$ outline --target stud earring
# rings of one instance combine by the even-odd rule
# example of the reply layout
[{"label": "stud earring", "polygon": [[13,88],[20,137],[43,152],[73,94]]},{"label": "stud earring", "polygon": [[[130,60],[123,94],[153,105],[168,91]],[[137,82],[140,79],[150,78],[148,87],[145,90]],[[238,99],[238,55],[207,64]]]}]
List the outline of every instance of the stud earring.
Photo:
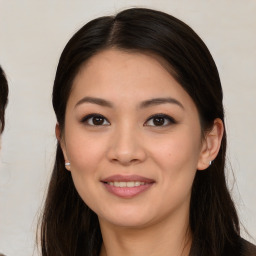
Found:
[{"label": "stud earring", "polygon": [[212,161],[209,161],[209,167],[212,163]]},{"label": "stud earring", "polygon": [[65,162],[65,167],[69,172],[70,170],[70,162]]},{"label": "stud earring", "polygon": [[69,172],[70,170],[70,162],[65,162],[65,167]]}]

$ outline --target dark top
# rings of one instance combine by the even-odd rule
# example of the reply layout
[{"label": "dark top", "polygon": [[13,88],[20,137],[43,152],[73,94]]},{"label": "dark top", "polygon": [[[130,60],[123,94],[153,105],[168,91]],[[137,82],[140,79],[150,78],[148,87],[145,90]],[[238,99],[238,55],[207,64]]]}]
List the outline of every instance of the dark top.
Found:
[{"label": "dark top", "polygon": [[243,239],[242,240],[241,244],[242,242],[241,256],[256,256],[256,246]]},{"label": "dark top", "polygon": [[[237,243],[234,245],[233,246],[229,245],[224,248],[224,252],[220,256],[256,256],[256,246],[247,241],[242,238],[238,237],[237,239]],[[192,247],[189,256],[197,256],[201,255],[206,256],[212,256],[210,255],[204,255],[204,254],[195,243],[193,244],[192,242]]]}]

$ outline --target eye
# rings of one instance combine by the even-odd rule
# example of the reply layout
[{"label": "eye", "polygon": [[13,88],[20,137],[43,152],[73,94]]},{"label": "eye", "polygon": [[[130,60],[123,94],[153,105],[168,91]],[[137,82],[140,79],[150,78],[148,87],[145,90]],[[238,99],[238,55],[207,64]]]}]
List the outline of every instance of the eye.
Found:
[{"label": "eye", "polygon": [[87,125],[94,126],[105,126],[110,125],[109,121],[103,116],[98,114],[92,114],[85,116],[81,121],[82,123],[86,123]]},{"label": "eye", "polygon": [[173,118],[167,115],[163,114],[157,114],[152,116],[146,121],[145,126],[167,126],[171,124],[175,124],[176,122]]}]

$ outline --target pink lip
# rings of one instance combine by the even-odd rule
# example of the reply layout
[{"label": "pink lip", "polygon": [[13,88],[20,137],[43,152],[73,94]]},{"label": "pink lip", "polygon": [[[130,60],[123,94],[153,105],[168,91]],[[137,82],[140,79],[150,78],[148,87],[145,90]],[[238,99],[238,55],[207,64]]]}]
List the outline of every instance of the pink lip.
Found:
[{"label": "pink lip", "polygon": [[[155,182],[154,180],[140,176],[136,175],[122,176],[124,175],[114,175],[102,180],[102,182],[106,189],[111,193],[119,197],[124,198],[131,198],[136,196],[149,189]],[[107,183],[108,182],[116,182],[114,181],[120,182],[124,182],[135,181],[143,182],[146,184],[142,185],[133,187],[116,187]]]},{"label": "pink lip", "polygon": [[108,177],[102,180],[102,182],[112,182],[117,181],[121,182],[124,181],[122,182],[136,181],[148,183],[151,183],[156,182],[152,179],[146,178],[141,176],[135,175],[125,175],[127,176],[121,175],[115,175]]}]

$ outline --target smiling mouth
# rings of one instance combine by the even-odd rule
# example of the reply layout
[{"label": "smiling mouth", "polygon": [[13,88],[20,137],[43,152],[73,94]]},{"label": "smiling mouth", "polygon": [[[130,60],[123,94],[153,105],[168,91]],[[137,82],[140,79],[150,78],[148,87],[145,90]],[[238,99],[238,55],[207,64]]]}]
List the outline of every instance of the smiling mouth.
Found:
[{"label": "smiling mouth", "polygon": [[121,181],[120,182],[116,181],[114,182],[106,182],[108,185],[116,187],[129,187],[129,188],[141,186],[147,184],[146,182],[134,181],[125,182]]},{"label": "smiling mouth", "polygon": [[152,186],[155,182],[154,180],[136,175],[122,176],[124,175],[116,175],[109,177],[101,181],[107,190],[107,191],[116,196],[123,198],[132,198],[138,195],[152,187]]}]

